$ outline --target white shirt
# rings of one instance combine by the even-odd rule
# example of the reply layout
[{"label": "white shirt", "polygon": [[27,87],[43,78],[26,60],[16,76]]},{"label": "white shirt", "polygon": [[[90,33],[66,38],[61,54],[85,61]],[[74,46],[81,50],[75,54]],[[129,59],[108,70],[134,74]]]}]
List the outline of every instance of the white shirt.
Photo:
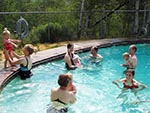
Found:
[{"label": "white shirt", "polygon": [[131,56],[130,54],[130,60],[129,58],[130,62],[130,65],[131,63],[130,67],[135,69],[137,65],[137,59],[136,55]]}]

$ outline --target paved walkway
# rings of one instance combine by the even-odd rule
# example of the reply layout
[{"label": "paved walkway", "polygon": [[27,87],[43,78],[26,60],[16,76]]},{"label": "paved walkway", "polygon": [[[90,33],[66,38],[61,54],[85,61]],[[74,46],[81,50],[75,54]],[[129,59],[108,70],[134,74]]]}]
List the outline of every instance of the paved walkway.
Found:
[{"label": "paved walkway", "polygon": [[[130,39],[130,40],[119,38],[121,39],[105,39],[97,40],[93,40],[78,42],[74,43],[75,47],[75,50],[78,52],[86,51],[90,49],[92,45],[93,46],[96,46],[103,47],[115,45],[125,44],[138,43],[145,42],[150,43],[150,39]],[[63,58],[64,55],[66,51],[66,44],[63,46],[59,47],[38,52],[32,56],[33,58],[33,62],[34,66],[35,66],[42,63],[52,60],[53,60],[59,57],[59,58]],[[14,76],[17,72],[18,71],[18,67],[9,67],[11,68],[4,69],[0,68],[0,90],[2,90],[2,89],[11,78],[14,77]],[[1,61],[0,64],[1,66],[0,67],[3,67],[3,61]]]}]

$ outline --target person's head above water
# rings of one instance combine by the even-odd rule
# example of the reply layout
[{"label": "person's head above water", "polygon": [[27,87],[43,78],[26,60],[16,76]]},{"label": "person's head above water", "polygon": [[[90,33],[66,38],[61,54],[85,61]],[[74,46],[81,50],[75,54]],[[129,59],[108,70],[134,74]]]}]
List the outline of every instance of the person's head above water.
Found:
[{"label": "person's head above water", "polygon": [[125,60],[128,60],[129,58],[129,53],[125,52],[126,53],[122,53],[124,54],[122,55]]},{"label": "person's head above water", "polygon": [[93,56],[98,53],[98,48],[95,46],[94,45],[91,49],[91,53]]},{"label": "person's head above water", "polygon": [[73,52],[74,50],[74,45],[70,43],[68,43],[67,46],[68,52]]},{"label": "person's head above water", "polygon": [[132,54],[130,55],[135,54],[136,50],[137,52],[137,47],[135,45],[131,45],[129,48],[129,53]]},{"label": "person's head above water", "polygon": [[127,79],[130,80],[128,79],[132,80],[134,78],[135,72],[133,69],[128,69],[125,74],[126,74],[126,79]]},{"label": "person's head above water", "polygon": [[61,87],[67,87],[71,79],[68,75],[69,74],[60,74],[58,79],[58,83],[60,86]]},{"label": "person's head above water", "polygon": [[34,50],[35,52],[35,47],[34,49],[33,45],[29,44],[26,44],[23,48],[22,50],[25,55],[29,55],[33,54]]}]

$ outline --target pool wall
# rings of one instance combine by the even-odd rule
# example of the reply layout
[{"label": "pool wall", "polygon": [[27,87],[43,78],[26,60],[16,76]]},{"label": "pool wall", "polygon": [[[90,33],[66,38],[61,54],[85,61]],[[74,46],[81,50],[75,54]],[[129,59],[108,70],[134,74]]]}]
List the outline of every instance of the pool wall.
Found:
[{"label": "pool wall", "polygon": [[[150,38],[142,39],[127,39],[121,38],[118,38],[114,39],[108,39],[92,40],[76,42],[74,43],[75,47],[75,52],[80,53],[89,51],[92,46],[98,46],[99,48],[103,48],[107,47],[123,45],[137,44],[144,43],[150,43]],[[33,67],[34,67],[43,63],[44,63],[56,60],[61,59],[63,58],[67,50],[66,48],[66,44],[63,46],[59,47],[42,51],[37,52],[37,53],[32,56],[33,58]],[[12,69],[11,67],[6,70],[4,69],[0,70],[0,93],[4,87],[14,78],[15,78],[19,68],[17,67],[16,67]]]}]

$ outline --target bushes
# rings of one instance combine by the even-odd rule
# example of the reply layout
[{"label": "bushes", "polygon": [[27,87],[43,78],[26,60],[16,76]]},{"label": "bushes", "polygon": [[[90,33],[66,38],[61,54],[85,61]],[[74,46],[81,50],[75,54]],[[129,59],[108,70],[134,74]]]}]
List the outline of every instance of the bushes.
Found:
[{"label": "bushes", "polygon": [[71,30],[68,26],[62,25],[59,23],[49,23],[51,24],[39,25],[39,26],[35,28],[35,27],[31,30],[27,39],[26,38],[26,42],[31,43],[39,43],[37,42],[44,43],[48,42],[52,43],[56,42],[65,41],[71,39],[70,37],[73,37],[70,35],[72,35],[72,31]]},{"label": "bushes", "polygon": [[2,39],[3,41],[2,37],[3,27],[1,23],[0,25],[0,34],[1,32],[0,39],[0,43],[1,41],[0,46],[0,50],[4,49],[3,48],[3,46],[1,45],[3,45],[2,41],[3,43]]}]

